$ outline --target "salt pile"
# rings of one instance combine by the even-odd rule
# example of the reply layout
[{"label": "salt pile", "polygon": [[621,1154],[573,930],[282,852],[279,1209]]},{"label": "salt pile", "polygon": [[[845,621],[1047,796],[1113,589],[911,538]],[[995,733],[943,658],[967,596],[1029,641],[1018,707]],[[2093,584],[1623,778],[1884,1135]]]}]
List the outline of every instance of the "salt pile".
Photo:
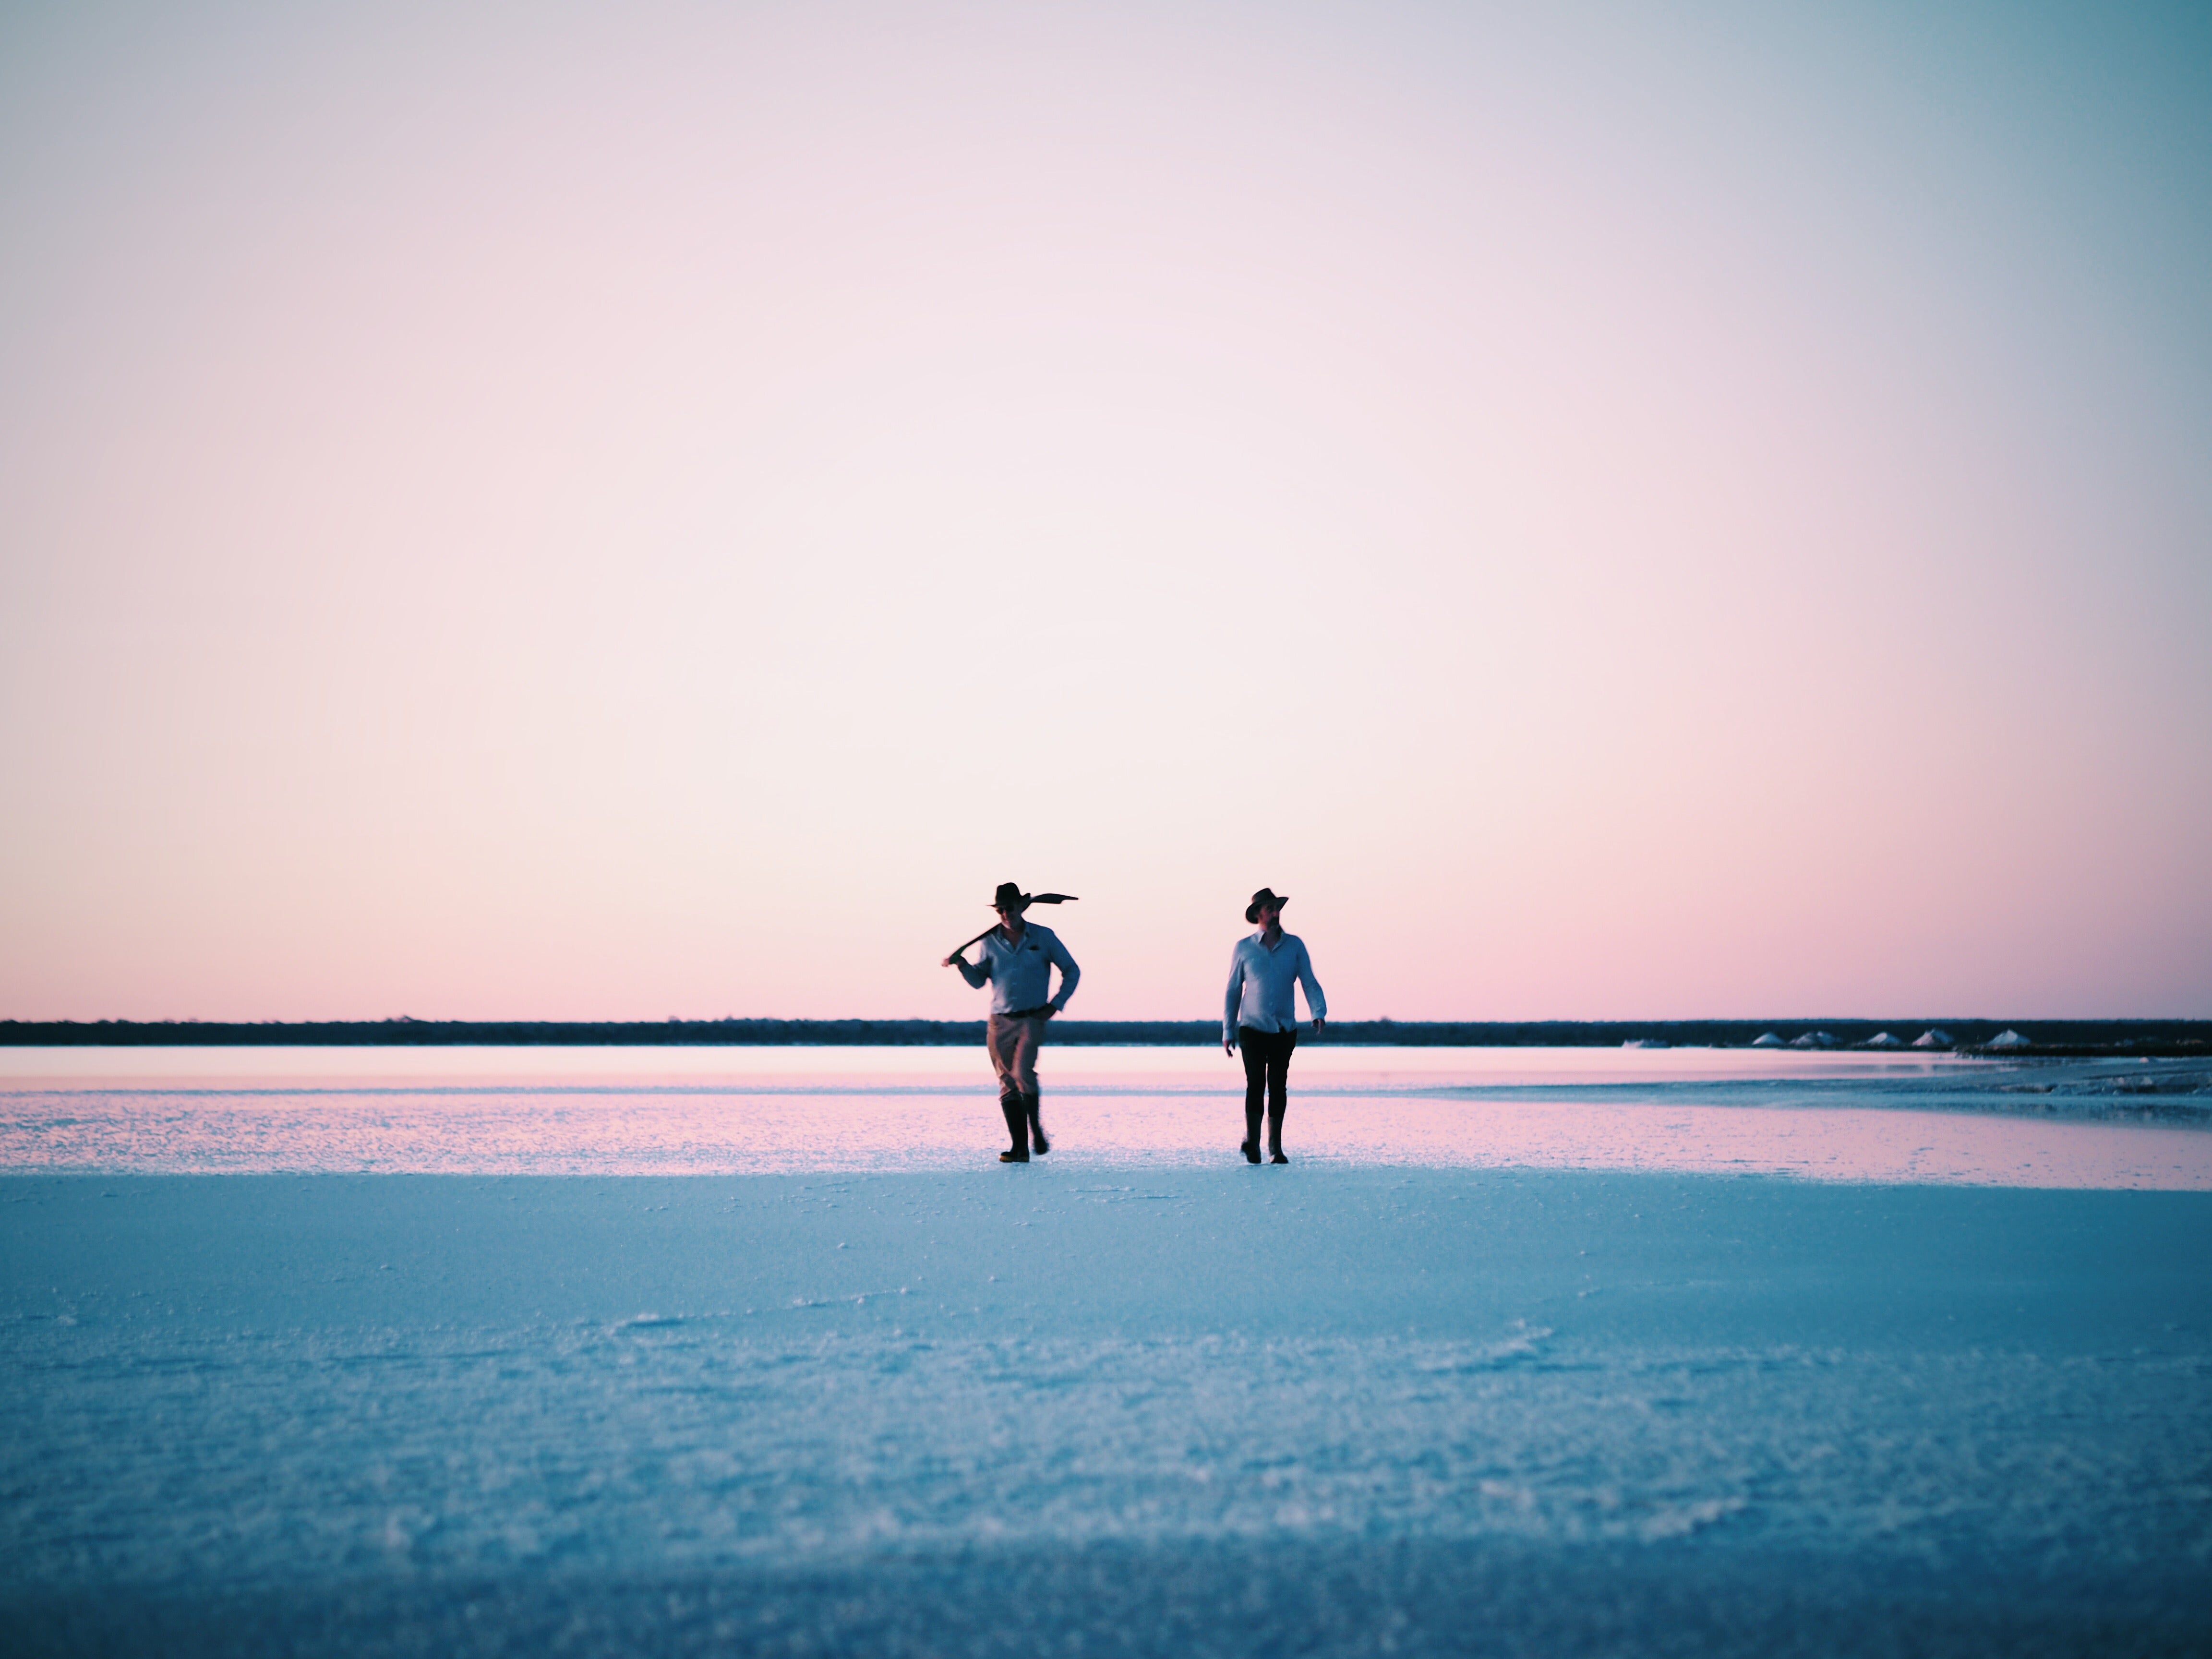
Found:
[{"label": "salt pile", "polygon": [[1828,1048],[1837,1046],[1837,1040],[1830,1034],[1825,1031],[1816,1031],[1803,1034],[1789,1044],[1791,1048],[1802,1049],[1815,1048]]},{"label": "salt pile", "polygon": [[1751,1048],[1780,1048],[1785,1046],[1783,1041],[1776,1032],[1770,1031],[1764,1033],[1752,1042]]},{"label": "salt pile", "polygon": [[2008,1028],[1985,1045],[1991,1048],[2014,1048],[2029,1046],[2030,1040],[2014,1030]]},{"label": "salt pile", "polygon": [[1917,1048],[1948,1048],[1954,1046],[1954,1040],[1950,1035],[1940,1028],[1930,1028],[1912,1042],[1911,1046]]},{"label": "salt pile", "polygon": [[1861,1046],[1871,1048],[1897,1048],[1905,1046],[1899,1040],[1885,1030],[1869,1039]]}]

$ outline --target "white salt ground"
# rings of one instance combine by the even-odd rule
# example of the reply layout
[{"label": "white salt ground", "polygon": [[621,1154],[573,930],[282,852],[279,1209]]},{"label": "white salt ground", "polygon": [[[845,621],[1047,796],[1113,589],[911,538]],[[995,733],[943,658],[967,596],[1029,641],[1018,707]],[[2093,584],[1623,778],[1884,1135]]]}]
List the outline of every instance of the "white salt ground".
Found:
[{"label": "white salt ground", "polygon": [[[458,1096],[225,1095],[125,1109],[46,1086],[9,1097],[0,1218],[0,1624],[19,1652],[1343,1653],[2206,1652],[2212,1629],[2212,1194],[1974,1182],[1809,1179],[1694,1169],[1424,1167],[1383,1146],[1256,1170],[1194,1150],[1149,1161],[1080,1144],[1084,1097],[1060,1103],[1064,1150],[1029,1166],[658,1175],[148,1174],[166,1156],[250,1133],[267,1162],[287,1112],[326,1158],[356,1112],[398,1114],[396,1146],[497,1159],[484,1115],[550,1115],[566,1146],[663,1096],[484,1093],[481,1077]],[[1679,1117],[1686,1138],[1710,1115],[1978,1122],[1993,1130],[2212,1139],[2196,1132],[1816,1104],[1784,1109],[1674,1097],[1555,1103]],[[1545,1103],[1373,1091],[1337,1097],[1352,1121],[1387,1105],[1462,1127]],[[815,1106],[938,1101],[973,1124],[975,1101],[840,1088]],[[1113,1079],[1102,1109],[1215,1115],[1219,1100],[1158,1105]],[[618,1143],[688,1157],[661,1121]],[[458,1139],[432,1133],[441,1099],[475,1124]],[[1320,1097],[1291,1120],[1320,1135]]]},{"label": "white salt ground", "polygon": [[[0,1049],[0,1169],[187,1173],[318,1171],[592,1175],[969,1169],[1001,1131],[981,1055],[968,1049]],[[2009,1066],[1953,1058],[1677,1049],[1359,1049],[1314,1047],[1294,1061],[1292,1142],[1302,1159],[1353,1164],[1762,1171],[1829,1180],[1957,1182],[2001,1185],[2212,1188],[2212,1079],[2205,1066],[2112,1062]],[[1241,1072],[1217,1050],[1054,1048],[1046,1057],[1047,1114],[1062,1161],[1107,1168],[1211,1166],[1243,1136]]]}]

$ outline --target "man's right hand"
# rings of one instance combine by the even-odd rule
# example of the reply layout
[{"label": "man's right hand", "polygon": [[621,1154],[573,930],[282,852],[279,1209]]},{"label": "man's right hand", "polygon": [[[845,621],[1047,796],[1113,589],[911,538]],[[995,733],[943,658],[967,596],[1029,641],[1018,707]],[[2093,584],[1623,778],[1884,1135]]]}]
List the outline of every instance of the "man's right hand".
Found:
[{"label": "man's right hand", "polygon": [[945,967],[951,967],[961,962],[961,958],[957,955],[954,956],[949,956],[942,960],[940,966]]},{"label": "man's right hand", "polygon": [[1223,1046],[1224,1054],[1234,1057],[1236,1050],[1236,1045],[1233,1039],[1224,1038]]}]

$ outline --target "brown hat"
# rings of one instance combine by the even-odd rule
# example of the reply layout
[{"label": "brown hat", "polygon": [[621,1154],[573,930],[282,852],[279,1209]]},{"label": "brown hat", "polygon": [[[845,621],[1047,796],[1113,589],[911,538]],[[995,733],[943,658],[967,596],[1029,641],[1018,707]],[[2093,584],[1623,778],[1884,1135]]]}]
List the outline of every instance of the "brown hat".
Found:
[{"label": "brown hat", "polygon": [[1255,893],[1244,916],[1249,924],[1259,921],[1259,912],[1263,904],[1279,908],[1287,903],[1287,896],[1275,895],[1271,889],[1264,888]]}]

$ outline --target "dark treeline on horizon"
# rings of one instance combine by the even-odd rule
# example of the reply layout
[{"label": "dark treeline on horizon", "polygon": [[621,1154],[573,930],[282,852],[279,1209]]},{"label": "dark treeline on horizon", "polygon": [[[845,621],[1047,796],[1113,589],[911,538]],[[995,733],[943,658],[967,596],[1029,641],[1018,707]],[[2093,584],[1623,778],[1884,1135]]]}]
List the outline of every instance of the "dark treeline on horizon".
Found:
[{"label": "dark treeline on horizon", "polygon": [[[0,1021],[0,1046],[939,1046],[978,1044],[983,1040],[983,1021],[739,1019],[650,1022],[436,1021],[399,1018],[378,1021],[273,1022],[134,1021]],[[2212,1042],[2212,1020],[2010,1020],[1920,1018],[1881,1021],[1853,1018],[1687,1021],[1332,1022],[1319,1038],[1306,1030],[1301,1041],[1347,1046],[1487,1047],[1617,1047],[1630,1042],[1688,1046],[1746,1047],[1769,1031],[1788,1042],[1808,1033],[1826,1033],[1840,1048],[1863,1043],[1883,1030],[1907,1043],[1930,1028],[1943,1030],[1959,1047],[1978,1047],[2011,1029],[2025,1037],[2036,1053],[2127,1048],[2144,1052],[2197,1048]],[[1220,1025],[1212,1021],[1085,1021],[1062,1018],[1050,1024],[1048,1041],[1065,1045],[1208,1046],[1219,1042]]]}]

